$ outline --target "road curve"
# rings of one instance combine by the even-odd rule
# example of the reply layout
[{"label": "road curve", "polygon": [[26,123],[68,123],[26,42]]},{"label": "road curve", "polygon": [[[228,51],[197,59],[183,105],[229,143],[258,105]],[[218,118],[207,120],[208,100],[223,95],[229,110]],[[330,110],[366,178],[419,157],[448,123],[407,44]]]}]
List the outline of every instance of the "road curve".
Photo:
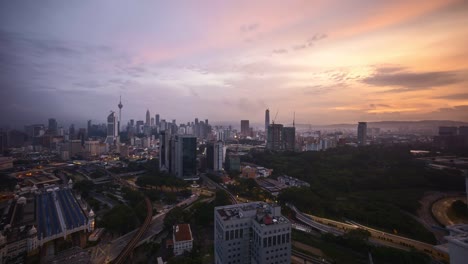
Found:
[{"label": "road curve", "polygon": [[152,219],[152,206],[151,202],[148,197],[145,197],[145,199],[147,210],[147,215],[143,224],[130,241],[125,247],[119,255],[113,262],[113,264],[118,264],[125,263],[125,261],[131,253],[136,245],[139,241],[143,235],[148,229],[151,223]]}]

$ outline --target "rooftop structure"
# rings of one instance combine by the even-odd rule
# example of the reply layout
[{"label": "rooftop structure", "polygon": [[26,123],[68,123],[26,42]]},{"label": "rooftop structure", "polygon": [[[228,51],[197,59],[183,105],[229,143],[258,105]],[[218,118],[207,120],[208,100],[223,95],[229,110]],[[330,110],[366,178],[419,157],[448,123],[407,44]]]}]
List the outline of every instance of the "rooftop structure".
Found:
[{"label": "rooftop structure", "polygon": [[215,208],[215,264],[228,263],[252,263],[259,264],[276,262],[281,263],[290,263],[291,255],[291,245],[290,241],[291,225],[288,219],[281,215],[281,207],[277,205],[260,202],[247,203],[225,206]]}]

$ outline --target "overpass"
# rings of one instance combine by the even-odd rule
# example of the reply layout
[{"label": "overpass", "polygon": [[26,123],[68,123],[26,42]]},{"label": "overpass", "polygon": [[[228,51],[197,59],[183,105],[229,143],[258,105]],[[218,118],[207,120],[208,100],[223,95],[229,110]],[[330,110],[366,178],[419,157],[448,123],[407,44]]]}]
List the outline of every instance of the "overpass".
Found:
[{"label": "overpass", "polygon": [[[402,250],[416,250],[431,256],[433,258],[438,260],[447,261],[449,260],[449,256],[444,252],[437,250],[434,245],[408,238],[381,231],[353,222],[346,223],[302,213],[292,204],[287,204],[296,214],[297,219],[311,228],[322,233],[330,233],[336,235],[342,235],[350,230],[361,229],[368,231],[370,235],[369,241],[374,244],[384,246],[396,248]],[[301,228],[295,228],[299,230]]]}]

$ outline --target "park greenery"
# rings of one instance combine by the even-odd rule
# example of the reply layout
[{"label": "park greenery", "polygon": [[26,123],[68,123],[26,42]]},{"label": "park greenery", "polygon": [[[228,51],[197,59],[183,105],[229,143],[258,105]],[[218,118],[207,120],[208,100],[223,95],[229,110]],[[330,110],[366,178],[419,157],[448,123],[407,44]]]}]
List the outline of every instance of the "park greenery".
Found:
[{"label": "park greenery", "polygon": [[294,204],[301,210],[318,216],[336,219],[341,221],[350,219],[366,225],[372,226],[427,242],[434,243],[436,238],[413,218],[420,205],[419,201],[426,191],[436,190],[449,191],[462,191],[464,184],[464,177],[453,172],[428,170],[424,163],[414,158],[410,153],[410,147],[398,145],[393,146],[342,147],[320,152],[306,152],[296,153],[290,152],[278,153],[253,151],[242,157],[243,161],[257,164],[273,169],[275,175],[287,175],[301,179],[311,184],[310,187],[286,189],[279,196],[279,201],[284,203],[289,202]]}]

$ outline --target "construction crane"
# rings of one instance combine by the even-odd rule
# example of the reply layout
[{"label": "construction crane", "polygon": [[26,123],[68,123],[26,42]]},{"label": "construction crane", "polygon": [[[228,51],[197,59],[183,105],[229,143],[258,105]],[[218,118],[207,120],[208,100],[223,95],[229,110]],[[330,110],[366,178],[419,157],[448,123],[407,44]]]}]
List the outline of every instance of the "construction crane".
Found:
[{"label": "construction crane", "polygon": [[273,120],[272,119],[272,124],[275,124],[275,121],[277,117],[279,109],[278,111],[277,109],[277,111]]}]

